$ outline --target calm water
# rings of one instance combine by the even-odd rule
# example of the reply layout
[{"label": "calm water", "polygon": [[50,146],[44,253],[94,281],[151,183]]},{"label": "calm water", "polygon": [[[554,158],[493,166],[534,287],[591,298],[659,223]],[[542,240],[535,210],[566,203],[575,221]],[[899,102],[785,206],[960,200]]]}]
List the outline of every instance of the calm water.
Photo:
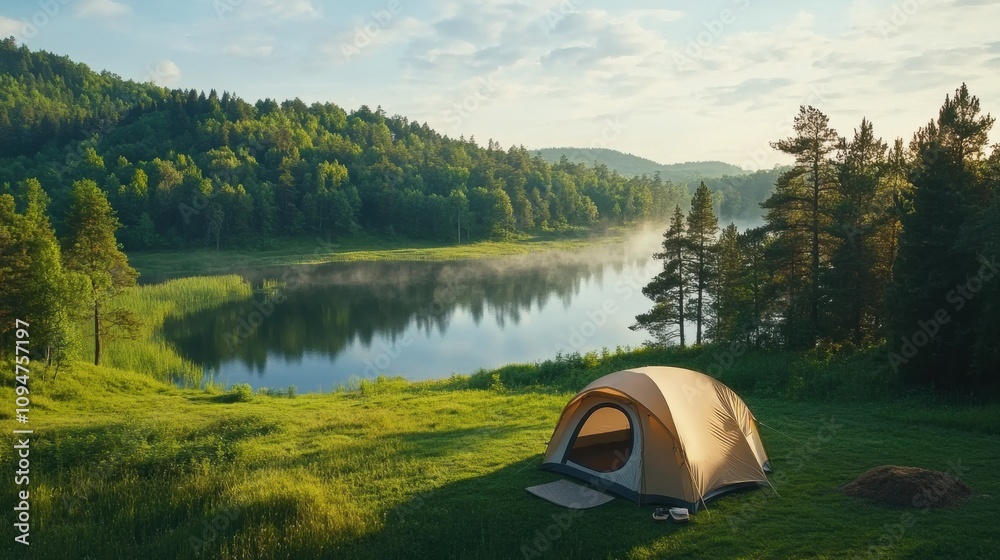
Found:
[{"label": "calm water", "polygon": [[646,311],[651,303],[640,291],[661,265],[650,258],[660,237],[649,236],[627,244],[565,254],[545,254],[457,263],[348,263],[266,270],[243,275],[256,284],[267,278],[282,278],[286,286],[272,295],[256,294],[253,301],[232,304],[165,323],[163,333],[184,357],[202,365],[217,382],[279,388],[294,385],[300,392],[330,390],[354,377],[401,376],[411,379],[441,378],[515,362],[543,360],[562,353],[641,344],[648,336],[628,329],[636,314]]}]

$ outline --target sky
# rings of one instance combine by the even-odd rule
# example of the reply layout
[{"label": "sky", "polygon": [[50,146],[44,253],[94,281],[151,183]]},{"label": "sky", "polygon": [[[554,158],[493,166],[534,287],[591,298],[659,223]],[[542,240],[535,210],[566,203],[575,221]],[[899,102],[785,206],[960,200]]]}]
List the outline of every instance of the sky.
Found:
[{"label": "sky", "polygon": [[174,87],[229,91],[251,102],[264,97],[334,103],[349,111],[364,105],[426,123],[443,134],[529,147],[605,147],[667,163],[719,159],[754,171],[787,162],[768,143],[792,134],[792,120],[800,105],[812,105],[824,111],[840,134],[848,137],[866,116],[883,139],[906,138],[936,115],[944,99],[965,81],[987,111],[1000,114],[1000,0],[881,0],[821,1],[710,0],[699,2],[624,0],[366,0],[362,1],[280,0],[9,0],[0,5],[0,34],[126,78]]}]

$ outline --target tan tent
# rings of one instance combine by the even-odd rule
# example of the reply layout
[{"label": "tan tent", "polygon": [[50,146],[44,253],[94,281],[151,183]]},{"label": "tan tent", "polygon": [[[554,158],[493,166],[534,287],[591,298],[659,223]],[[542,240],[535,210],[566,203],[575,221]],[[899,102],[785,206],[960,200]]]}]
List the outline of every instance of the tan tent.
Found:
[{"label": "tan tent", "polygon": [[580,478],[640,504],[660,503],[687,507],[693,511],[710,499],[735,489],[769,485],[765,473],[771,469],[753,416],[745,404],[732,390],[713,378],[687,369],[667,367],[645,367],[612,373],[593,382],[576,395],[564,409],[547,449],[542,468]]}]

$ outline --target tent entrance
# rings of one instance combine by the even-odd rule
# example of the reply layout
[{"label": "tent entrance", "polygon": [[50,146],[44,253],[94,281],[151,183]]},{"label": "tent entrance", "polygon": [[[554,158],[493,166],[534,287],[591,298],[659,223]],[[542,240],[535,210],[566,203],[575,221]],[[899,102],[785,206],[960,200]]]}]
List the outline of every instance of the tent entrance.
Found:
[{"label": "tent entrance", "polygon": [[620,470],[629,460],[633,452],[635,431],[630,417],[620,406],[609,403],[603,403],[590,410],[579,424],[566,453],[566,460],[598,473],[610,473]]}]

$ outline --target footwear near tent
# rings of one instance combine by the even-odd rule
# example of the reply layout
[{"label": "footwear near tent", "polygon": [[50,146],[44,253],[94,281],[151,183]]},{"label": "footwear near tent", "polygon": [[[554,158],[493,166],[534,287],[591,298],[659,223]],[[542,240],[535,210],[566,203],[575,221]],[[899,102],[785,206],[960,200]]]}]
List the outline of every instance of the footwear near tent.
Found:
[{"label": "footwear near tent", "polygon": [[732,390],[713,378],[691,370],[669,367],[645,367],[616,372],[595,380],[574,397],[564,409],[550,441],[541,468],[579,478],[639,504],[666,504],[688,508],[693,512],[709,500],[727,492],[743,488],[769,485],[766,475],[770,467],[754,418],[746,405]]}]

